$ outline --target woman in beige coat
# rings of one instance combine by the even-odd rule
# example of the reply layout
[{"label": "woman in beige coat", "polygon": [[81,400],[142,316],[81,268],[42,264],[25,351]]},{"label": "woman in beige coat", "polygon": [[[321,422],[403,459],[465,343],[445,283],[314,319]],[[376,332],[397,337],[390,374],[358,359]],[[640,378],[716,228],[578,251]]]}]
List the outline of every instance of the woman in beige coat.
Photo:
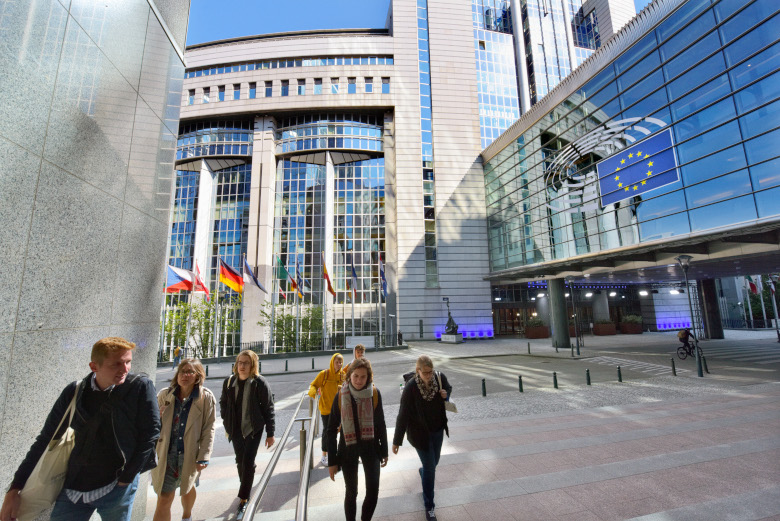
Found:
[{"label": "woman in beige coat", "polygon": [[216,401],[212,392],[203,385],[206,375],[202,363],[196,358],[186,358],[179,364],[169,387],[160,391],[158,397],[162,427],[156,450],[158,465],[152,472],[152,485],[159,498],[152,521],[170,521],[172,505],[176,489],[180,489],[183,521],[191,521],[192,511],[196,497],[195,483],[200,473],[208,464],[212,450],[215,430]]}]

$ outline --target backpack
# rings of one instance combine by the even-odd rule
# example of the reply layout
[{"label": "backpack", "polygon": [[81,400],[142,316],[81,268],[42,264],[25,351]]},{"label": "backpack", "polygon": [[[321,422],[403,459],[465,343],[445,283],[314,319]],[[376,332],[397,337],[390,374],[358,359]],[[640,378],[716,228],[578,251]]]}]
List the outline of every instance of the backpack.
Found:
[{"label": "backpack", "polygon": [[683,340],[685,339],[687,335],[685,330],[680,330],[677,334],[678,339]]},{"label": "backpack", "polygon": [[416,372],[417,371],[411,371],[409,372],[405,373],[402,375],[403,381],[404,379],[404,384],[406,383],[415,376]]}]

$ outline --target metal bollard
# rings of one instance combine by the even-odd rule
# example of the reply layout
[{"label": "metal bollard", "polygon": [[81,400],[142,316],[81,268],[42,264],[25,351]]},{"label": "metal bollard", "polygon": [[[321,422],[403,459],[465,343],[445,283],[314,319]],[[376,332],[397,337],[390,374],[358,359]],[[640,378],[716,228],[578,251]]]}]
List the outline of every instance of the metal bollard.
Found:
[{"label": "metal bollard", "polygon": [[485,380],[483,377],[481,384],[482,382],[482,396],[485,397],[486,397],[486,385]]},{"label": "metal bollard", "polygon": [[531,351],[530,342],[527,343],[527,348],[528,354],[531,354]]},{"label": "metal bollard", "polygon": [[523,390],[523,386],[522,377],[521,375],[518,376],[519,392],[524,392]]},{"label": "metal bollard", "polygon": [[209,367],[207,364],[205,367],[205,372],[207,378],[209,375]]},{"label": "metal bollard", "polygon": [[672,371],[673,376],[677,376],[675,362],[674,358],[670,358]]},{"label": "metal bollard", "polygon": [[617,370],[618,382],[623,382],[621,368],[620,366],[617,366]]},{"label": "metal bollard", "polygon": [[553,372],[553,384],[555,389],[556,389],[560,388],[558,386],[557,372]]},{"label": "metal bollard", "polygon": [[569,346],[571,347],[571,356],[573,359],[574,355],[574,347],[573,345]]},{"label": "metal bollard", "polygon": [[556,340],[554,343],[554,347],[557,354],[559,352],[558,348],[558,344]]},{"label": "metal bollard", "polygon": [[589,387],[591,384],[591,379],[589,369],[586,369],[586,383]]},{"label": "metal bollard", "polygon": [[285,372],[288,371],[288,362],[289,361],[285,360]]},{"label": "metal bollard", "polygon": [[706,360],[706,356],[705,358],[702,354],[701,358],[704,369],[704,371],[708,374],[710,374],[710,372],[709,372]]},{"label": "metal bollard", "polygon": [[314,369],[315,367],[315,363],[314,358],[312,358],[311,363],[311,368]]},{"label": "metal bollard", "polygon": [[262,362],[260,361],[258,361],[258,372],[261,373],[262,373]]}]

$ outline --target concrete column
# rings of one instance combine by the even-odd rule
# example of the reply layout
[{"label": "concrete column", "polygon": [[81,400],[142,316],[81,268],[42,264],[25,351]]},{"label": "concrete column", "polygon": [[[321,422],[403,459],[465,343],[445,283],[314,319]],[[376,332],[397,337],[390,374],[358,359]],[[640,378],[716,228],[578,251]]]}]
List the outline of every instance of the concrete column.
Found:
[{"label": "concrete column", "polygon": [[721,318],[718,295],[716,285],[714,279],[703,279],[697,281],[698,293],[699,300],[704,326],[704,337],[708,339],[723,339],[724,335]]},{"label": "concrete column", "polygon": [[552,338],[553,344],[560,348],[567,349],[571,347],[568,331],[568,317],[565,293],[565,288],[564,279],[559,278],[557,279],[548,279],[548,295],[550,314],[550,322],[552,330]]},{"label": "concrete column", "polygon": [[605,290],[600,293],[594,293],[593,298],[593,317],[594,323],[602,319],[606,320],[610,319],[608,300],[608,296]]}]

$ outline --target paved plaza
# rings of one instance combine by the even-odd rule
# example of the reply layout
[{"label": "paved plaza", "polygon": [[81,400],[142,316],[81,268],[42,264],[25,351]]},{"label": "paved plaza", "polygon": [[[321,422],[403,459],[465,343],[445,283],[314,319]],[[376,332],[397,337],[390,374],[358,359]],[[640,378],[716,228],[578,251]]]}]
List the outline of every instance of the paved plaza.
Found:
[{"label": "paved plaza", "polygon": [[[397,387],[399,361],[407,365],[425,351],[456,383],[453,396],[461,412],[450,416],[450,438],[446,438],[437,475],[436,510],[439,520],[640,520],[644,521],[723,520],[780,520],[780,352],[773,331],[729,331],[725,340],[702,342],[711,373],[697,379],[694,362],[676,360],[677,377],[671,374],[670,355],[676,348],[674,333],[657,333],[634,336],[586,337],[580,356],[549,347],[549,340],[531,342],[528,356],[528,340],[506,338],[451,345],[429,342],[413,343],[408,350],[368,353],[379,374],[387,371],[393,374],[376,379],[383,393],[390,438],[398,408]],[[382,471],[376,521],[424,520],[416,454],[407,442]],[[201,478],[194,519],[232,520],[238,483],[232,456],[224,448]],[[298,484],[299,446],[295,427],[255,520],[293,520]],[[309,520],[343,520],[344,483],[340,474],[333,483],[319,463],[312,472],[309,502]],[[294,380],[302,392],[312,377],[311,358],[289,358],[285,373],[283,360],[263,361],[263,369],[276,393],[284,389],[283,379]],[[291,416],[297,392],[278,395],[277,436],[281,434]],[[231,368],[225,363],[210,366],[210,383],[217,384]],[[557,368],[563,372],[560,389],[554,389],[546,374]],[[595,379],[590,387],[575,377],[588,368]],[[258,480],[272,452],[258,454]],[[484,376],[489,382],[487,396],[483,397],[476,382]],[[151,519],[156,497],[150,489],[146,518]],[[618,383],[613,369],[619,364],[625,367],[623,383]],[[158,384],[170,378],[170,368],[159,369]],[[525,372],[523,394],[517,390],[517,372]],[[317,370],[325,366],[327,356],[314,357]],[[181,508],[174,503],[174,519]],[[225,437],[220,425],[216,436]]]}]

